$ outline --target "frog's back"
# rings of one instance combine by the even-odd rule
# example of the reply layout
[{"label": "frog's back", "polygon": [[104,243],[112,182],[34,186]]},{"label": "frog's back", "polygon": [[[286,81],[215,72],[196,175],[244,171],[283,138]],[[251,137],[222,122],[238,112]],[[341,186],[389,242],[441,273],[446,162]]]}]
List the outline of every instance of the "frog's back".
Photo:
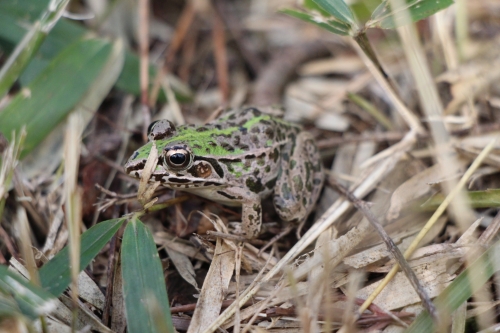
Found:
[{"label": "frog's back", "polygon": [[[213,121],[196,129],[201,132],[211,133],[209,140],[204,145],[206,151],[198,150],[197,155],[217,161],[223,170],[228,183],[247,187],[262,197],[267,197],[272,190],[279,172],[279,165],[284,148],[289,142],[293,142],[301,129],[299,126],[284,121],[280,117],[263,112],[256,108],[248,107],[248,108],[232,110],[223,114]],[[218,146],[210,146],[211,141]],[[193,141],[191,147],[197,148]]]}]

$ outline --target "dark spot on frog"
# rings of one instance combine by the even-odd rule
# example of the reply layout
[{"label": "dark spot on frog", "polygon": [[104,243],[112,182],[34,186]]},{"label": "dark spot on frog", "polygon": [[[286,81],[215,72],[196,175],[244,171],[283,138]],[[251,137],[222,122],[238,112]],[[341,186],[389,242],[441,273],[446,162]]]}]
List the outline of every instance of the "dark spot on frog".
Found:
[{"label": "dark spot on frog", "polygon": [[290,167],[291,169],[295,168],[296,164],[297,164],[295,160],[291,160],[290,163]]},{"label": "dark spot on frog", "polygon": [[254,159],[256,156],[253,154],[249,154],[244,157],[244,158],[249,160],[250,159]]},{"label": "dark spot on frog", "polygon": [[258,168],[255,168],[253,172],[254,176],[258,177],[257,176],[259,175],[260,171]]},{"label": "dark spot on frog", "polygon": [[168,182],[175,183],[179,183],[184,184],[190,182],[190,180],[188,179],[182,179],[170,177],[169,179],[168,177]]},{"label": "dark spot on frog", "polygon": [[200,149],[203,147],[199,146],[201,145],[195,144],[193,146],[194,149]]},{"label": "dark spot on frog", "polygon": [[[283,160],[286,162],[288,162],[290,159],[290,155],[287,155],[289,154],[285,152],[282,156],[283,156]],[[275,154],[273,154],[273,156],[270,155],[268,156],[274,159],[274,162],[276,162],[278,153],[275,150]]]},{"label": "dark spot on frog", "polygon": [[297,193],[303,190],[304,185],[301,177],[297,176],[294,176],[292,180],[294,185],[295,192]]},{"label": "dark spot on frog", "polygon": [[135,177],[139,178],[139,172],[137,171],[135,171],[134,175],[135,173]]},{"label": "dark spot on frog", "polygon": [[155,181],[162,181],[164,176],[163,174],[153,174],[152,177],[152,179],[153,177]]},{"label": "dark spot on frog", "polygon": [[241,136],[237,135],[233,137],[233,143],[236,147],[237,146],[240,144],[240,137]]},{"label": "dark spot on frog", "polygon": [[238,158],[234,159],[226,158],[219,158],[219,161],[225,163],[238,163],[242,161],[242,160]]},{"label": "dark spot on frog", "polygon": [[[239,131],[244,135],[248,134],[247,133],[247,128],[243,127],[244,126],[239,126]],[[247,121],[243,122],[243,125],[245,122]]]},{"label": "dark spot on frog", "polygon": [[144,159],[136,162],[132,165],[127,166],[126,171],[126,172],[130,174],[133,171],[137,170],[141,170],[144,168],[146,160]]},{"label": "dark spot on frog", "polygon": [[196,132],[203,132],[207,131],[207,128],[205,126],[201,126],[197,128],[196,127]]},{"label": "dark spot on frog", "polygon": [[219,183],[213,182],[206,182],[202,185],[205,187],[214,186],[221,186],[224,185]]},{"label": "dark spot on frog", "polygon": [[266,127],[265,132],[266,136],[267,134],[268,139],[272,139],[274,136],[274,132],[272,128],[270,127]]},{"label": "dark spot on frog", "polygon": [[270,172],[271,168],[268,164],[265,168],[265,172],[268,173]]},{"label": "dark spot on frog", "polygon": [[219,130],[223,128],[222,127],[220,124],[215,124],[214,127]]},{"label": "dark spot on frog", "polygon": [[282,184],[281,193],[281,197],[285,200],[290,200],[291,198],[291,191],[288,184],[287,183],[283,183],[285,184]]},{"label": "dark spot on frog", "polygon": [[242,200],[242,197],[240,196],[233,196],[229,194],[222,191],[217,191],[218,194],[222,196],[226,197],[232,200]]},{"label": "dark spot on frog", "polygon": [[250,131],[252,133],[259,134],[260,132],[260,128],[257,126],[253,126]]},{"label": "dark spot on frog", "polygon": [[136,158],[139,154],[139,152],[137,151],[135,151],[132,156],[131,156],[129,160],[132,160]]},{"label": "dark spot on frog", "polygon": [[235,150],[233,146],[227,143],[223,143],[221,144],[222,148],[223,148],[227,151],[230,152],[234,152],[234,150]]},{"label": "dark spot on frog", "polygon": [[259,193],[263,191],[265,189],[260,179],[255,180],[252,178],[248,178],[246,181],[246,185],[249,190],[255,193]]},{"label": "dark spot on frog", "polygon": [[274,178],[265,183],[266,188],[271,189],[273,189],[275,186],[277,179],[276,177]]},{"label": "dark spot on frog", "polygon": [[256,145],[260,144],[259,143],[259,137],[256,135],[252,135],[250,139],[251,139],[252,142]]},{"label": "dark spot on frog", "polygon": [[323,179],[317,178],[316,177],[313,181],[314,186],[315,185],[317,185],[321,184],[322,180]]}]

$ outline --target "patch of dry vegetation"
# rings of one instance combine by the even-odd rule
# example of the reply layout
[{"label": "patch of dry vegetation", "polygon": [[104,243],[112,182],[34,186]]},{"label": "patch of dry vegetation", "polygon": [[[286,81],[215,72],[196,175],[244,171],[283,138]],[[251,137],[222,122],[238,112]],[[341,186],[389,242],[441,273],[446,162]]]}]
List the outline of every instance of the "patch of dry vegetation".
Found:
[{"label": "patch of dry vegetation", "polygon": [[[0,199],[6,199],[0,227],[0,262],[33,277],[34,264],[40,266],[66,245],[70,234],[64,220],[82,214],[82,223],[75,230],[84,231],[97,223],[139,210],[141,206],[131,193],[144,186],[124,175],[122,165],[130,153],[143,144],[144,130],[151,120],[168,118],[179,123],[205,123],[219,107],[283,104],[286,118],[302,123],[315,137],[323,157],[327,181],[316,209],[296,239],[295,231],[281,238],[265,251],[260,250],[284,229],[271,205],[263,208],[265,232],[257,239],[245,242],[234,235],[234,222],[241,221],[241,211],[182,193],[159,188],[139,200],[150,208],[153,196],[167,208],[141,217],[152,232],[162,262],[174,326],[178,331],[197,332],[231,331],[236,332],[301,332],[377,330],[396,333],[408,327],[425,308],[444,330],[452,323],[460,332],[498,328],[498,275],[473,288],[478,291],[451,315],[431,302],[484,252],[495,244],[500,223],[498,189],[500,166],[500,48],[500,5],[494,0],[462,1],[409,29],[368,31],[369,38],[390,80],[386,80],[348,37],[337,36],[277,12],[282,6],[294,7],[295,1],[190,1],[184,2],[151,1],[148,30],[132,21],[136,8],[123,1],[103,11],[97,1],[88,1],[75,11],[93,10],[99,15],[86,23],[104,35],[122,35],[132,48],[139,44],[144,58],[161,68],[157,77],[142,76],[142,103],[134,104],[134,98],[116,90],[111,92],[84,133],[77,175],[63,177],[61,171],[16,169],[12,189],[6,181],[9,170],[0,170]],[[123,332],[127,327],[122,285],[119,232],[78,278],[78,295],[68,291],[57,302],[57,310],[46,318],[49,332],[66,332],[71,322],[72,295],[79,312],[76,327],[102,332]],[[193,91],[192,101],[175,100],[175,93],[184,88]],[[11,147],[4,149],[3,168],[13,167]],[[373,4],[367,0],[355,7],[359,16]],[[29,233],[23,237],[23,213],[28,213]],[[170,102],[154,102],[157,91],[163,91]],[[23,244],[33,242],[33,265]],[[63,189],[70,181],[78,181],[77,188]],[[0,326],[8,330],[13,321],[1,321]],[[66,153],[66,167],[76,160]],[[127,32],[140,30],[139,39]],[[79,150],[75,141],[69,151]],[[55,158],[50,151],[43,158]],[[377,296],[372,293],[384,284]]]}]

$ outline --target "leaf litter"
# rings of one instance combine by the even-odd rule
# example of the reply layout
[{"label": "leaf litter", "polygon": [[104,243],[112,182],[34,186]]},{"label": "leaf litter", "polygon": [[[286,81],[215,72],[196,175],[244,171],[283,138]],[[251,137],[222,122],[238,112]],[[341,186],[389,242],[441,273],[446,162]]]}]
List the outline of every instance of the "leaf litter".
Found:
[{"label": "leaf litter", "polygon": [[[456,154],[455,163],[445,166],[445,173],[432,160],[434,147],[427,130],[431,119],[425,117],[415,99],[415,83],[401,83],[400,96],[391,96],[369,72],[346,40],[304,25],[275,12],[276,2],[270,2],[269,6],[242,12],[225,3],[222,8],[230,18],[237,18],[239,28],[252,46],[245,59],[237,51],[240,46],[231,45],[228,52],[229,82],[239,82],[238,87],[253,86],[265,76],[247,74],[248,56],[261,60],[283,57],[282,48],[295,53],[294,46],[317,38],[327,45],[331,55],[290,65],[298,75],[287,80],[278,99],[286,105],[285,117],[301,122],[320,142],[328,177],[334,177],[359,198],[365,200],[402,253],[432,214],[419,208],[423,201],[437,194],[445,194],[444,182],[459,178],[486,145],[499,135],[498,49],[495,45],[499,29],[480,22],[483,14],[498,24],[499,18],[494,11],[478,14],[477,4],[472,4],[471,25],[483,27],[472,32],[473,46],[489,53],[473,52],[469,59],[448,70],[445,63],[427,53],[427,57],[435,61],[432,72],[445,108],[447,130],[452,134],[449,147]],[[303,332],[336,331],[343,327],[376,328],[388,331],[396,325],[409,324],[422,309],[420,299],[404,273],[399,272],[374,301],[375,306],[359,315],[356,311],[394,264],[392,256],[365,218],[327,183],[315,213],[298,241],[292,232],[263,253],[258,250],[282,228],[271,208],[264,208],[268,234],[243,245],[231,236],[228,222],[239,221],[239,211],[193,197],[187,201],[146,217],[163,259],[174,324],[179,331],[208,332],[220,328],[235,331]],[[460,273],[473,253],[478,250],[477,241],[498,218],[498,207],[473,209],[473,217],[463,231],[452,209],[441,217],[407,262],[431,299],[440,294]],[[224,101],[214,72],[210,44],[202,37],[211,26],[200,18],[204,9],[196,9],[195,25],[200,41],[185,37],[173,62],[188,70],[188,84],[195,92],[195,102],[177,104],[188,123],[201,123],[220,104],[239,106],[249,98],[249,90],[233,88],[228,101]],[[68,240],[62,213],[61,178],[53,175],[28,178],[21,174],[15,182],[20,190],[14,195],[25,200],[36,248],[44,248],[44,255],[51,256]],[[116,273],[113,283],[108,283],[108,259],[114,249],[109,246],[95,260],[84,275],[87,283],[80,282],[80,323],[98,331],[121,331],[125,326],[124,318],[119,318],[120,278]],[[500,156],[496,147],[484,160],[485,167],[474,172],[469,190],[482,191],[499,187]],[[377,120],[348,98],[347,93],[358,94],[370,102],[392,122],[398,140],[373,140],[375,135],[388,133]],[[372,40],[381,59],[406,64],[401,51],[397,53],[377,37]],[[175,193],[147,186],[142,180],[143,203],[173,199]],[[115,284],[109,329],[99,322],[109,300],[98,289]],[[475,317],[482,307],[498,310],[497,294],[488,294],[481,306],[471,302],[467,313]],[[12,267],[21,267],[17,252],[1,242],[1,258],[9,259]],[[409,74],[404,65],[388,64],[390,75],[399,83]],[[119,174],[112,191],[123,192],[133,182]],[[68,303],[59,304],[68,317],[51,319],[66,328],[71,322]],[[201,230],[200,221],[205,218],[213,222],[216,237]],[[7,223],[1,222],[10,242],[18,242],[16,231]],[[10,220],[18,202],[7,201],[3,221]],[[122,211],[135,211],[139,205],[130,200]],[[165,28],[178,29],[173,22],[156,21]],[[100,117],[107,119],[113,115],[101,105]],[[117,168],[123,161],[112,162],[111,154],[105,157],[107,163]],[[130,119],[126,128],[140,128],[139,121]],[[421,31],[427,47],[432,38]],[[187,57],[191,47],[197,63]],[[191,310],[173,312],[189,304]],[[491,1],[481,0],[484,6],[494,6]],[[84,217],[85,226],[91,226],[90,218]],[[259,34],[268,37],[265,41],[257,39]],[[102,120],[95,120],[99,126],[107,125]],[[110,132],[124,129],[109,127]],[[179,74],[172,65],[173,76]]]}]

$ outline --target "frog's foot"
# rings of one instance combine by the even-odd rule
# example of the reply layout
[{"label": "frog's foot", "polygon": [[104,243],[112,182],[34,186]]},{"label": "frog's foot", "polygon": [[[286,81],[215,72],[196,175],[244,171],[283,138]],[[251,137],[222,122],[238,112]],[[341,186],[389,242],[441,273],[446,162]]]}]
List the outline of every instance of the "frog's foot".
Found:
[{"label": "frog's foot", "polygon": [[275,186],[274,197],[274,207],[282,220],[299,223],[305,220],[314,207],[320,193],[323,182],[323,171],[321,159],[318,149],[311,134],[307,132],[302,132],[297,136],[294,146],[292,141],[289,148],[290,155],[286,154],[282,155],[281,166],[281,173],[278,178]]},{"label": "frog's foot", "polygon": [[226,194],[231,196],[233,201],[241,203],[242,207],[242,234],[245,238],[250,239],[255,238],[259,236],[262,222],[262,216],[261,199],[259,195],[246,189],[235,187],[226,189]]}]

